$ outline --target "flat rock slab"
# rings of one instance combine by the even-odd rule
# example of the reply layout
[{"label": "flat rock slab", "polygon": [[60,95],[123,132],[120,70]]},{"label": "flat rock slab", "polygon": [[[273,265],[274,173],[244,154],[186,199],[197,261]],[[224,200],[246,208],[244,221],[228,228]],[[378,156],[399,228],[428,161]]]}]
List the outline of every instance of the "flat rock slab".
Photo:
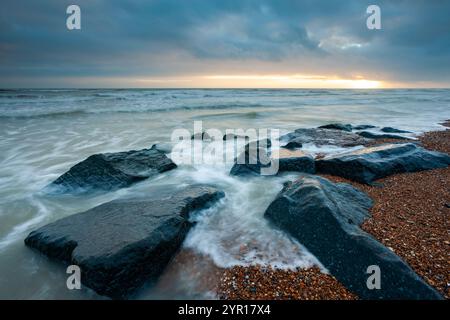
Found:
[{"label": "flat rock slab", "polygon": [[387,144],[375,147],[371,147],[359,150],[326,157],[316,161],[316,168],[317,172],[339,176],[362,183],[369,184],[378,179],[394,174],[419,171],[447,167],[450,163],[450,156],[443,153],[430,151],[411,143],[405,144]]},{"label": "flat rock slab", "polygon": [[367,131],[361,131],[361,132],[356,133],[362,137],[369,139],[392,139],[407,140],[411,140],[408,138],[403,136],[392,134],[380,134],[374,133]]},{"label": "flat rock slab", "polygon": [[352,129],[355,130],[364,130],[369,129],[376,128],[376,126],[372,125],[363,124],[361,125],[352,126]]},{"label": "flat rock slab", "polygon": [[390,133],[411,133],[413,132],[409,131],[398,129],[391,127],[384,127],[380,130],[383,132]]},{"label": "flat rock slab", "polygon": [[334,124],[329,124],[317,127],[319,128],[328,129],[332,129],[345,131],[350,132],[352,131],[352,126],[351,124],[347,124],[333,123]]},{"label": "flat rock slab", "polygon": [[281,148],[276,153],[272,153],[271,159],[277,161],[279,165],[279,172],[291,171],[298,172],[311,173],[315,173],[315,164],[314,159],[311,155],[304,152],[300,150],[292,150]]},{"label": "flat rock slab", "polygon": [[153,149],[134,150],[126,152],[96,154],[89,157],[85,160],[75,165],[67,172],[62,175],[45,188],[50,193],[82,193],[90,191],[111,191],[130,186],[134,183],[148,178],[160,173],[173,169],[177,167],[162,151],[152,148]]},{"label": "flat rock slab", "polygon": [[359,145],[365,145],[367,142],[367,140],[359,135],[354,133],[341,130],[332,129],[316,128],[309,128],[305,129],[298,129],[281,137],[280,140],[287,143],[294,142],[302,144],[312,143],[318,146],[327,145],[332,145],[344,147],[351,147]]},{"label": "flat rock slab", "polygon": [[[363,299],[442,299],[438,292],[427,284],[403,261],[390,250],[378,242],[368,234],[358,227],[369,215],[368,210],[372,205],[372,200],[364,193],[345,183],[333,183],[323,177],[304,175],[294,182],[287,183],[275,200],[271,203],[265,213],[265,217],[270,220],[273,224],[288,233],[306,247],[343,285]],[[368,289],[367,282],[370,275],[367,271],[368,267],[374,265],[380,267],[381,289]]]},{"label": "flat rock slab", "polygon": [[79,266],[81,270],[81,282],[101,295],[117,299],[127,298],[145,283],[156,280],[181,245],[192,224],[187,220],[193,211],[202,209],[225,195],[213,187],[201,185],[195,185],[170,192],[163,192],[151,195],[147,198],[115,200],[101,205],[82,213],[75,214],[52,223],[30,233],[25,240],[26,245],[36,249],[51,258]]}]

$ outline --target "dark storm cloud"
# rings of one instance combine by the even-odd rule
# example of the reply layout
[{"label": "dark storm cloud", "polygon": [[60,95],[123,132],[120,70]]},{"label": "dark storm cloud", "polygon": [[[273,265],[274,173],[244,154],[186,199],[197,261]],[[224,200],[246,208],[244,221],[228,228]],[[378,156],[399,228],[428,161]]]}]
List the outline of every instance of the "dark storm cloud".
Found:
[{"label": "dark storm cloud", "polygon": [[[213,73],[220,65],[231,64],[233,68],[256,72],[276,69],[294,73],[330,73],[344,76],[357,72],[396,81],[433,81],[448,84],[450,80],[450,1],[325,1],[277,0],[271,1],[241,0],[170,0],[148,1],[91,0],[63,1],[3,0],[0,16],[0,84],[7,85],[10,79],[29,79],[29,84],[39,86],[39,77],[137,77],[141,76],[154,77],[187,73]],[[73,3],[80,5],[82,12],[82,31],[68,31],[65,27],[66,7]],[[366,9],[369,4],[379,4],[382,12],[382,31],[373,31],[366,28]]]}]

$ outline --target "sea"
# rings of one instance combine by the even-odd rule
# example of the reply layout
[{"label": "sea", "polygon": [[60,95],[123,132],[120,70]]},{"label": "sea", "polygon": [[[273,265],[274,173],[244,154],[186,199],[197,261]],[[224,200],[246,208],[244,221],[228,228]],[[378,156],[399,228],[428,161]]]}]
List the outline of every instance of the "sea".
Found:
[{"label": "sea", "polygon": [[[450,118],[450,89],[331,90],[307,89],[80,89],[31,89],[0,90],[0,299],[105,299],[88,288],[68,290],[66,284],[67,276],[64,264],[50,260],[25,246],[23,240],[32,230],[59,219],[91,208],[114,199],[130,196],[144,196],[161,186],[188,186],[195,183],[213,184],[227,194],[218,204],[194,217],[196,223],[185,240],[182,251],[189,252],[163,276],[164,285],[150,285],[136,295],[136,299],[180,298],[197,299],[216,299],[215,292],[202,284],[212,268],[222,269],[237,266],[259,265],[284,269],[307,268],[315,265],[327,272],[316,258],[301,244],[270,225],[263,217],[264,211],[280,190],[284,182],[295,177],[292,173],[278,176],[245,178],[229,176],[232,163],[180,163],[178,168],[124,189],[104,194],[69,196],[52,196],[45,193],[43,188],[75,164],[96,153],[115,152],[148,148],[157,143],[166,144],[171,143],[174,130],[183,129],[193,133],[195,123],[201,123],[204,129],[217,129],[224,133],[229,129],[277,130],[281,133],[332,123],[368,124],[380,127],[388,126],[410,131],[406,136],[413,138],[427,131],[445,129],[440,123]],[[342,152],[345,148],[307,144],[304,149],[313,154],[321,153],[330,154]]]}]

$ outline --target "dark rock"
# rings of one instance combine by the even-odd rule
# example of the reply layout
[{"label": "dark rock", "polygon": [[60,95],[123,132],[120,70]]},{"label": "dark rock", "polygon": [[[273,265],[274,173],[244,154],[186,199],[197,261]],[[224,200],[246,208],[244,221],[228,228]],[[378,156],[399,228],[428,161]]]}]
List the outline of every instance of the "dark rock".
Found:
[{"label": "dark rock", "polygon": [[250,142],[245,146],[245,150],[249,150],[249,148],[262,148],[266,149],[271,147],[272,145],[272,143],[270,139],[266,138],[267,139],[263,139],[255,141]]},{"label": "dark rock", "polygon": [[187,220],[193,211],[205,208],[211,203],[223,197],[223,193],[210,186],[195,185],[177,191],[171,195],[165,190],[152,192],[148,198],[114,200],[82,213],[75,214],[52,223],[30,233],[25,240],[26,245],[36,249],[51,258],[71,264],[80,266],[82,283],[102,295],[117,299],[127,298],[145,283],[155,281],[162,272],[182,243],[192,224]]},{"label": "dark rock", "polygon": [[[372,201],[367,195],[348,184],[340,183],[333,183],[323,178],[315,176],[304,175],[298,180],[286,185],[278,196],[269,206],[265,213],[265,217],[271,221],[274,225],[287,232],[307,248],[343,285],[363,299],[442,299],[438,292],[427,284],[403,261],[390,250],[378,242],[368,234],[358,227],[369,215],[368,210],[372,205]],[[381,289],[368,289],[366,284],[370,274],[365,273],[370,265],[379,265],[381,278]]]},{"label": "dark rock", "polygon": [[410,140],[409,138],[398,135],[388,134],[378,134],[367,131],[364,131],[356,133],[362,137],[370,139],[393,139],[406,140]]},{"label": "dark rock", "polygon": [[279,141],[288,142],[286,143],[294,142],[303,144],[309,143],[313,143],[318,146],[327,145],[334,145],[344,147],[351,147],[359,145],[364,145],[368,141],[357,134],[340,130],[329,129],[313,128],[308,129],[298,129],[281,137]]},{"label": "dark rock", "polygon": [[194,134],[191,136],[191,140],[211,140],[211,139],[210,135],[206,132],[201,132],[203,133],[198,133]]},{"label": "dark rock", "polygon": [[351,124],[346,124],[332,123],[334,124],[329,124],[317,127],[319,128],[326,129],[332,129],[345,131],[350,132],[352,131],[352,127]]},{"label": "dark rock", "polygon": [[245,139],[247,140],[250,138],[247,136],[238,135],[231,133],[227,134],[226,133],[223,137],[223,139],[224,141],[229,140]]},{"label": "dark rock", "polygon": [[299,150],[293,151],[286,149],[280,148],[276,155],[272,154],[271,160],[278,160],[279,166],[279,172],[291,171],[309,173],[315,173],[315,165],[314,158],[310,155],[306,153]]},{"label": "dark rock", "polygon": [[302,143],[294,141],[287,143],[283,148],[291,150],[293,149],[300,148],[302,147]]},{"label": "dark rock", "polygon": [[368,184],[375,180],[394,174],[419,171],[447,167],[450,163],[450,156],[443,153],[430,151],[411,143],[405,144],[387,144],[375,147],[364,148],[364,149],[326,157],[316,161],[316,168],[317,172],[339,176],[359,182]]},{"label": "dark rock", "polygon": [[235,163],[231,169],[230,174],[236,176],[261,175],[261,169],[264,168],[270,167],[271,163],[270,155],[269,157],[267,150],[268,149],[262,148],[246,147],[244,151],[235,159]]},{"label": "dark rock", "polygon": [[356,125],[358,126],[353,126],[352,129],[355,130],[364,130],[369,129],[376,128],[376,126],[370,125]]},{"label": "dark rock", "polygon": [[46,187],[46,191],[53,193],[80,193],[90,191],[110,191],[129,186],[134,183],[148,178],[160,173],[173,169],[177,167],[163,152],[155,149],[143,149],[143,150],[113,153],[96,154],[77,164]]},{"label": "dark rock", "polygon": [[[313,173],[315,172],[315,164],[314,159],[312,156],[301,151],[294,151],[282,148],[271,154],[265,148],[257,148],[255,149],[247,149],[238,156],[230,172],[231,175],[243,176],[250,175],[259,175],[263,174],[268,175],[275,175],[279,172],[292,171],[298,172]],[[272,170],[266,169],[264,173],[262,173],[262,168],[269,168],[270,166]],[[248,151],[253,150],[253,152]]]},{"label": "dark rock", "polygon": [[383,132],[390,133],[412,133],[409,131],[407,131],[394,128],[390,127],[384,127],[380,130]]}]

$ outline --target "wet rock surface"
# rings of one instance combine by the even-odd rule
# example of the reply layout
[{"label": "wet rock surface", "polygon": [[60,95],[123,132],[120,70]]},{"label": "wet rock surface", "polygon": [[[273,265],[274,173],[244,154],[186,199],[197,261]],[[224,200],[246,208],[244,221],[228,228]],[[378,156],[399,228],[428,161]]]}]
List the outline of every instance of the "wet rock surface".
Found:
[{"label": "wet rock surface", "polygon": [[176,168],[176,164],[171,161],[162,151],[152,148],[153,149],[134,150],[125,152],[96,154],[75,165],[45,188],[45,191],[52,193],[84,193],[90,191],[111,191],[130,186],[134,183],[151,177],[163,172]]},{"label": "wet rock surface", "polygon": [[211,136],[206,132],[201,132],[197,133],[196,133],[191,136],[191,140],[203,140],[207,141],[211,140]]},{"label": "wet rock surface", "polygon": [[293,142],[290,142],[283,146],[283,148],[291,150],[295,149],[300,148],[303,146],[301,142],[291,141]]},{"label": "wet rock surface", "polygon": [[369,129],[376,128],[376,126],[363,124],[364,125],[360,125],[352,126],[353,131],[354,130],[364,130]]},{"label": "wet rock surface", "polygon": [[[368,210],[373,204],[371,199],[364,193],[347,184],[339,183],[335,184],[324,178],[308,175],[302,175],[299,180],[287,184],[265,212],[265,217],[278,227],[287,232],[308,248],[332,274],[348,289],[364,299],[438,299],[442,298],[436,291],[415,274],[411,268],[390,250],[378,242],[358,227],[369,215]],[[378,265],[381,271],[381,290],[369,290],[366,284],[368,276],[366,272],[369,265]]]},{"label": "wet rock surface", "polygon": [[232,133],[228,133],[230,134],[225,134],[223,137],[223,139],[224,141],[229,140],[246,139],[246,140],[251,139],[247,136],[234,134]]},{"label": "wet rock surface", "polygon": [[31,232],[25,240],[25,244],[56,260],[80,266],[82,283],[102,295],[117,299],[128,298],[145,283],[155,281],[178,250],[191,226],[188,219],[192,212],[205,208],[223,196],[222,192],[213,187],[202,185],[194,185],[181,189],[157,190],[146,198],[122,199],[111,201],[84,212],[69,216]]},{"label": "wet rock surface", "polygon": [[282,148],[272,153],[263,148],[252,148],[250,147],[240,154],[232,168],[230,172],[231,175],[239,176],[254,175],[275,175],[279,173],[289,171],[309,173],[315,173],[315,165],[314,158],[310,155],[299,150],[291,150]]},{"label": "wet rock surface", "polygon": [[319,128],[328,129],[332,129],[345,131],[350,132],[352,131],[352,125],[350,124],[346,124],[332,123],[334,124],[329,124],[317,127]]},{"label": "wet rock surface", "polygon": [[430,151],[411,143],[405,144],[388,144],[345,153],[334,156],[330,156],[316,161],[316,168],[317,172],[339,176],[362,183],[369,184],[376,180],[396,173],[411,172],[447,167],[450,163],[450,158],[447,154]]},{"label": "wet rock surface", "polygon": [[315,165],[314,158],[310,155],[306,153],[299,150],[292,151],[287,149],[282,148],[275,154],[277,155],[272,155],[271,159],[277,161],[279,166],[279,172],[291,171],[298,172],[311,173],[315,173]]},{"label": "wet rock surface", "polygon": [[262,148],[246,147],[244,151],[235,159],[235,163],[230,171],[230,175],[237,176],[244,176],[259,175],[262,173],[262,169],[270,167],[271,161],[270,156],[267,149]]},{"label": "wet rock surface", "polygon": [[333,145],[343,147],[351,147],[365,144],[367,140],[359,135],[354,133],[341,130],[330,129],[316,128],[309,128],[305,129],[298,129],[279,138],[283,142],[289,143],[293,142],[303,144],[309,143],[313,143],[318,146],[329,145]]},{"label": "wet rock surface", "polygon": [[388,133],[411,133],[410,131],[402,130],[391,127],[384,127],[380,130],[383,132]]},{"label": "wet rock surface", "polygon": [[405,140],[409,140],[409,138],[398,135],[390,134],[380,134],[374,133],[367,131],[361,131],[361,132],[356,133],[362,137],[370,139],[392,139]]}]

